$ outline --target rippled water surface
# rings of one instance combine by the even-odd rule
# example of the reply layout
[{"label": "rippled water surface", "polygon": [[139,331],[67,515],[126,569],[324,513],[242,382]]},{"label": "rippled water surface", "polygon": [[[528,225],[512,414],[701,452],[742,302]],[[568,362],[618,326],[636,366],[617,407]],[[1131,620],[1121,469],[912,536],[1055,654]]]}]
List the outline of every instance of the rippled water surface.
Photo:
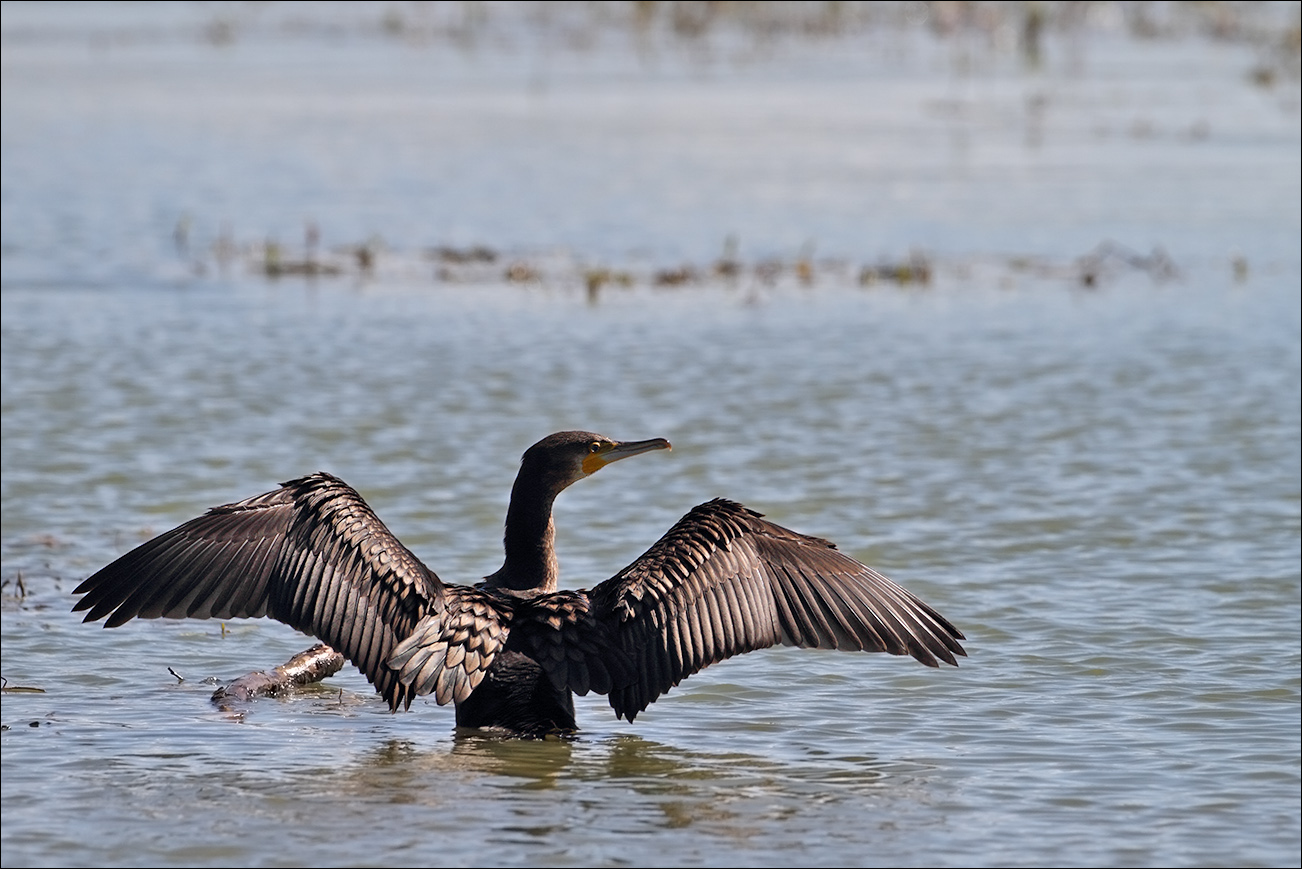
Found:
[{"label": "rippled water surface", "polygon": [[[716,57],[621,51],[607,42],[578,53],[447,47],[328,28],[235,18],[233,41],[195,37],[213,6],[152,4],[66,19],[44,7],[6,4],[3,31],[3,435],[3,865],[1297,865],[1299,849],[1300,539],[1299,135],[1296,85],[1252,86],[1250,47],[1191,38],[1137,44],[1109,32],[1048,44],[1046,68],[1031,73],[977,50],[975,69],[924,35],[865,36],[867,46],[738,43]],[[797,530],[827,537],[921,595],[965,631],[970,658],[939,672],[891,657],[776,649],[735,658],[694,676],[627,724],[598,697],[580,698],[578,739],[527,743],[454,732],[452,712],[424,700],[394,716],[353,669],[289,697],[222,712],[208,702],[216,683],[285,661],[309,641],[277,622],[137,622],[107,632],[70,614],[74,585],[128,548],[205,510],[321,468],[354,484],[393,531],[448,582],[472,582],[500,566],[501,520],[520,452],[548,431],[578,426],[620,438],[669,437],[675,449],[620,464],[564,493],[556,507],[563,585],[586,588],[630,562],[696,502],[730,496]],[[375,270],[314,279],[265,277],[265,238],[297,257],[306,220],[332,245],[375,243]],[[859,283],[862,265],[926,254],[929,284]],[[491,246],[494,266],[441,265],[427,248]],[[655,286],[654,273],[688,262],[698,275],[684,286]],[[739,274],[706,277],[731,235]],[[630,275],[587,293],[596,266]],[[1081,256],[1112,241],[1093,282]],[[520,283],[503,277],[512,261],[536,270]]]}]

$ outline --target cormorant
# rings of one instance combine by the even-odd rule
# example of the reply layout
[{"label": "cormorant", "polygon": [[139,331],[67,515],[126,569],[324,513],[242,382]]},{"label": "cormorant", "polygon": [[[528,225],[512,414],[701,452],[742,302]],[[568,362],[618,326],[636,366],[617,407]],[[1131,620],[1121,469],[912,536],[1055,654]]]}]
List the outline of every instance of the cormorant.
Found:
[{"label": "cormorant", "polygon": [[572,692],[606,694],[617,716],[630,720],[684,678],[726,657],[779,644],[906,654],[933,668],[964,654],[961,632],[922,600],[823,540],[791,531],[734,502],[717,498],[692,509],[640,558],[591,590],[559,590],[552,505],[560,491],[612,462],[670,446],[663,438],[622,443],[592,432],[566,431],[546,437],[525,451],[506,514],[503,567],[474,586],[446,584],[395,538],[354,489],[326,472],[289,481],[273,492],[217,508],[137,547],[78,585],[75,609],[111,628],[137,618],[233,618],[270,616],[329,644],[357,666],[394,710],[430,693],[440,704],[455,703],[457,726],[501,729],[524,737],[575,731]]}]

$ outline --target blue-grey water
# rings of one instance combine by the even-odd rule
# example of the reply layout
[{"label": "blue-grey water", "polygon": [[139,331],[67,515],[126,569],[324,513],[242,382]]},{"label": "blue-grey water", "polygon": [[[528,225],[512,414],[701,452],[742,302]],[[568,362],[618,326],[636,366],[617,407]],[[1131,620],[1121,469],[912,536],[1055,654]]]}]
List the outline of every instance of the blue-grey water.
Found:
[{"label": "blue-grey water", "polygon": [[[766,35],[727,23],[689,37],[660,22],[593,21],[593,5],[46,4],[3,4],[0,301],[3,695],[3,865],[8,866],[585,865],[1280,866],[1299,865],[1302,533],[1301,138],[1297,78],[1269,66],[1298,14],[1286,3],[1253,39],[1213,38],[1193,25],[1134,39],[1127,4],[1096,4],[1089,20],[1049,27],[1037,66],[1019,51],[1013,24],[939,34],[944,5],[886,4],[901,15],[842,35]],[[454,733],[452,711],[423,700],[393,716],[354,669],[290,696],[223,712],[208,702],[215,685],[300,652],[310,641],[277,622],[135,622],[107,632],[70,613],[76,583],[132,546],[203,511],[321,468],[345,478],[444,581],[472,582],[500,566],[501,521],[520,452],[544,433],[578,426],[620,438],[669,437],[675,449],[620,464],[562,494],[556,511],[564,586],[590,587],[634,559],[694,503],[730,496],[799,531],[826,537],[921,595],[965,631],[970,658],[940,671],[892,657],[775,648],[729,660],[692,677],[627,724],[598,697],[580,698],[577,740],[523,742]],[[311,252],[342,275],[267,277],[268,263],[304,261]],[[929,278],[900,282],[878,266],[925,262]],[[438,247],[492,249],[493,262],[456,263]],[[656,274],[686,267],[693,275],[671,287]]]}]

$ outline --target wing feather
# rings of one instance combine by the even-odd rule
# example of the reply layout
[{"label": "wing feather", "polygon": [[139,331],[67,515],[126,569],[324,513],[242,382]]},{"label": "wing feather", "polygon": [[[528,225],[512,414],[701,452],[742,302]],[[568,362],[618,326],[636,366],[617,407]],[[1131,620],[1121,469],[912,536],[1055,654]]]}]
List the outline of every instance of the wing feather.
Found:
[{"label": "wing feather", "polygon": [[630,680],[611,689],[610,702],[617,714],[630,720],[687,676],[728,657],[781,643],[796,646],[909,654],[929,667],[963,654],[961,632],[924,602],[877,572],[842,553],[827,541],[790,531],[733,502],[718,499],[696,507],[632,565],[588,592],[592,607],[630,663]]},{"label": "wing feather", "polygon": [[440,607],[444,584],[390,533],[357,492],[331,475],[318,473],[285,483],[280,489],[213,510],[137,547],[80,584],[74,593],[82,596],[73,609],[87,612],[86,622],[106,618],[106,627],[118,626],[133,618],[234,618],[270,616],[329,644],[358,666],[393,707],[410,702],[412,695],[387,663],[394,646],[410,634],[419,620]]},{"label": "wing feather", "polygon": [[517,603],[512,623],[511,647],[526,654],[541,665],[557,688],[585,695],[591,691],[606,694],[614,688],[634,681],[633,666],[611,632],[611,623],[597,618],[587,592],[564,590],[522,600]]},{"label": "wing feather", "polygon": [[465,700],[480,683],[512,633],[515,605],[512,601],[476,588],[456,585],[443,586],[440,602],[392,652],[387,662],[398,681],[416,695],[433,694],[440,705]]}]

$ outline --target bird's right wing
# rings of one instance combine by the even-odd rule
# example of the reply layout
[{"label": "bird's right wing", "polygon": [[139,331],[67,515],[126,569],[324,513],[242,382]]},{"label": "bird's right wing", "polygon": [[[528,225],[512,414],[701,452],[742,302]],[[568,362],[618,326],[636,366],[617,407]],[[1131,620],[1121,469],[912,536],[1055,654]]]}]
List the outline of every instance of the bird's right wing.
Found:
[{"label": "bird's right wing", "polygon": [[281,489],[212,510],[137,547],[81,583],[73,592],[82,596],[73,611],[88,611],[85,622],[107,617],[106,628],[120,625],[132,618],[235,618],[270,616],[327,643],[355,664],[394,708],[411,702],[412,692],[386,663],[399,640],[409,635],[425,614],[442,610],[446,586],[392,535],[355,490],[331,475],[319,473],[285,483]]},{"label": "bird's right wing", "polygon": [[610,691],[610,703],[618,715],[630,719],[687,676],[730,656],[779,644],[911,655],[928,666],[938,666],[938,659],[956,665],[955,655],[965,655],[957,628],[916,596],[822,540],[793,532],[734,502],[720,499],[695,507],[638,560],[590,592],[594,610],[603,618],[632,664],[633,681]]}]

